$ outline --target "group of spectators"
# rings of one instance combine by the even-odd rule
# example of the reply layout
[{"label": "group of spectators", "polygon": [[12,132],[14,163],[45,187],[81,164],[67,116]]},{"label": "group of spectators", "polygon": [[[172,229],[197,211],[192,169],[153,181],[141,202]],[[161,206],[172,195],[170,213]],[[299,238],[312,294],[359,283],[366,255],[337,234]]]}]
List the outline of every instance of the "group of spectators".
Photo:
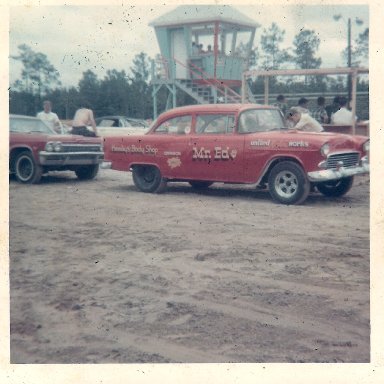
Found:
[{"label": "group of spectators", "polygon": [[[72,122],[72,126],[71,133],[79,135],[93,137],[97,136],[97,130],[93,112],[92,110],[84,106],[76,111]],[[52,104],[49,100],[43,101],[43,111],[37,113],[37,117],[44,121],[48,125],[54,130],[58,132],[62,133],[62,126],[57,114],[52,111]],[[89,130],[88,126],[92,127],[93,131]]]},{"label": "group of spectators", "polygon": [[[321,96],[317,98],[317,108],[311,112],[308,108],[309,100],[303,97],[299,99],[297,106],[288,108],[284,95],[279,95],[276,100],[275,106],[279,107],[283,113],[290,129],[291,128],[306,131],[320,132],[324,130],[322,124],[348,125],[352,125],[354,119],[356,120],[352,113],[347,107],[347,98],[335,96],[332,105],[325,106],[325,98]],[[97,130],[93,112],[90,108],[84,106],[76,111],[73,120],[71,133],[86,136],[97,136]],[[56,113],[52,112],[52,103],[47,99],[43,104],[43,111],[37,113],[37,117],[43,120],[55,130],[61,133],[61,123]],[[88,126],[92,127],[93,131],[89,130]]]},{"label": "group of spectators", "polygon": [[322,124],[347,125],[351,125],[356,118],[347,107],[348,102],[347,98],[337,96],[333,99],[333,103],[327,106],[325,104],[325,98],[321,96],[317,98],[317,108],[311,112],[308,107],[309,100],[303,97],[298,100],[297,106],[288,108],[284,95],[278,95],[276,101],[275,106],[279,107],[283,113],[290,128],[299,129],[299,130],[320,132],[324,130]]},{"label": "group of spectators", "polygon": [[204,49],[203,44],[198,44],[194,42],[192,42],[192,55],[196,55],[207,54],[213,53],[212,46],[210,45],[207,46],[207,50]]}]

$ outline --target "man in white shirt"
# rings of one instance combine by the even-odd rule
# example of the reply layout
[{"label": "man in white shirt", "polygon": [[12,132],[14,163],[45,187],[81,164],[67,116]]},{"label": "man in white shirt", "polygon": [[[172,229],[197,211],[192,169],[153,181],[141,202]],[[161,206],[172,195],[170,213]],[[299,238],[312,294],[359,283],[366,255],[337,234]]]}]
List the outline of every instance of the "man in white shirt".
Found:
[{"label": "man in white shirt", "polygon": [[52,112],[52,105],[50,101],[47,100],[43,102],[43,106],[44,110],[36,114],[38,115],[35,115],[46,123],[54,130],[59,133],[61,132],[61,126],[60,121],[57,114]]},{"label": "man in white shirt", "polygon": [[291,107],[286,115],[286,119],[290,126],[290,129],[312,132],[322,132],[324,129],[320,123],[318,122],[307,113],[304,113],[301,107]]},{"label": "man in white shirt", "polygon": [[[340,97],[339,101],[340,109],[336,112],[331,115],[331,124],[340,125],[352,125],[353,123],[353,117],[352,112],[347,109],[347,99],[344,97]],[[355,119],[356,121],[356,116]]]}]

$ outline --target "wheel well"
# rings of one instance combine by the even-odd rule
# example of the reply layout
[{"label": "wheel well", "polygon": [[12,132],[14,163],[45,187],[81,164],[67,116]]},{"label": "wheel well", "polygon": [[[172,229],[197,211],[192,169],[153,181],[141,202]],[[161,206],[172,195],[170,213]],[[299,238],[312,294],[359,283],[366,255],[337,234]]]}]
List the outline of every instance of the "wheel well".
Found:
[{"label": "wheel well", "polygon": [[32,155],[32,151],[27,147],[17,147],[19,148],[14,148],[10,151],[9,160],[9,170],[12,174],[14,172],[14,168],[15,162],[16,157],[22,152],[29,151]]},{"label": "wheel well", "polygon": [[285,161],[289,161],[295,163],[301,167],[302,167],[302,165],[296,158],[288,157],[278,157],[280,158],[273,159],[268,165],[265,172],[262,177],[261,182],[266,183],[268,180],[269,175],[274,166],[279,163]]}]

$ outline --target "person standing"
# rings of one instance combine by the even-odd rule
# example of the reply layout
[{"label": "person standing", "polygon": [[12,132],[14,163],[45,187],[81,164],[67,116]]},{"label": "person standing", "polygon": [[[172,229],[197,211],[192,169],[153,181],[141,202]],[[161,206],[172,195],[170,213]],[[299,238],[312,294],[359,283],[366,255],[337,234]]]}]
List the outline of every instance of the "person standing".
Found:
[{"label": "person standing", "polygon": [[49,100],[45,100],[43,103],[43,111],[37,113],[36,117],[42,120],[50,127],[55,131],[59,133],[61,133],[61,124],[57,114],[53,112],[52,111],[52,104]]},{"label": "person standing", "polygon": [[194,56],[198,55],[199,51],[199,49],[198,45],[194,42],[192,42],[192,55]]},{"label": "person standing", "polygon": [[[97,130],[95,121],[93,111],[89,108],[82,107],[76,111],[73,120],[71,133],[73,134],[85,136],[93,137],[97,136]],[[91,126],[93,130],[88,129],[88,126]]]},{"label": "person standing", "polygon": [[328,121],[331,122],[331,120],[332,114],[338,111],[340,107],[339,102],[340,96],[335,96],[332,104],[326,106],[325,109],[328,115]]},{"label": "person standing", "polygon": [[279,108],[282,112],[285,117],[286,111],[287,113],[288,106],[286,102],[285,96],[281,94],[279,95],[278,95],[276,99],[276,103],[273,105]]},{"label": "person standing", "polygon": [[298,102],[297,108],[300,108],[302,112],[310,115],[310,112],[308,106],[309,100],[304,97],[303,97],[299,99]]},{"label": "person standing", "polygon": [[352,125],[354,118],[356,121],[356,117],[353,117],[352,112],[347,109],[347,98],[343,97],[340,97],[339,100],[340,109],[336,112],[332,114],[331,119],[331,123],[337,125]]},{"label": "person standing", "polygon": [[318,106],[316,110],[312,113],[312,117],[316,120],[321,124],[327,124],[329,121],[328,115],[325,109],[325,98],[321,96],[317,98],[317,104]]},{"label": "person standing", "polygon": [[286,115],[286,119],[291,126],[290,129],[292,129],[310,132],[322,132],[324,129],[319,122],[318,122],[312,117],[308,113],[304,113],[300,107],[293,107],[289,109]]}]

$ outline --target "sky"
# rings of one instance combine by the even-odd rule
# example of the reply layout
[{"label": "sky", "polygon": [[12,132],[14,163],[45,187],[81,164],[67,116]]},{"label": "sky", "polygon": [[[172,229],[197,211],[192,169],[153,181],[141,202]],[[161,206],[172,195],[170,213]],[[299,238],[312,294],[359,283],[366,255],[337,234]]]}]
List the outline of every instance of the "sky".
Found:
[{"label": "sky", "polygon": [[[149,5],[141,5],[137,2],[116,2],[111,0],[108,5],[98,5],[94,3],[86,5],[74,5],[70,3],[50,2],[56,5],[35,5],[47,3],[29,1],[23,5],[9,6],[9,52],[11,56],[18,54],[19,44],[27,44],[33,51],[45,54],[52,65],[59,71],[63,86],[76,86],[86,70],[91,69],[101,80],[109,69],[124,70],[128,73],[135,55],[143,51],[151,57],[160,52],[153,27],[147,24],[183,3],[172,2],[164,4],[154,2]],[[320,45],[317,56],[322,58],[322,68],[330,68],[346,65],[340,53],[347,47],[347,19],[352,18],[352,39],[357,38],[369,25],[369,5],[298,5],[290,0],[280,4],[263,5],[255,2],[251,5],[235,3],[217,2],[219,4],[229,4],[261,25],[256,32],[254,44],[258,46],[263,29],[268,29],[273,22],[286,31],[281,48],[292,46],[294,37],[302,29],[314,30],[320,39]],[[9,59],[9,78],[10,84],[19,78],[22,66],[17,60]],[[337,22],[332,17],[337,14],[342,14],[342,19]],[[360,26],[354,23],[357,16],[364,24]]]}]

